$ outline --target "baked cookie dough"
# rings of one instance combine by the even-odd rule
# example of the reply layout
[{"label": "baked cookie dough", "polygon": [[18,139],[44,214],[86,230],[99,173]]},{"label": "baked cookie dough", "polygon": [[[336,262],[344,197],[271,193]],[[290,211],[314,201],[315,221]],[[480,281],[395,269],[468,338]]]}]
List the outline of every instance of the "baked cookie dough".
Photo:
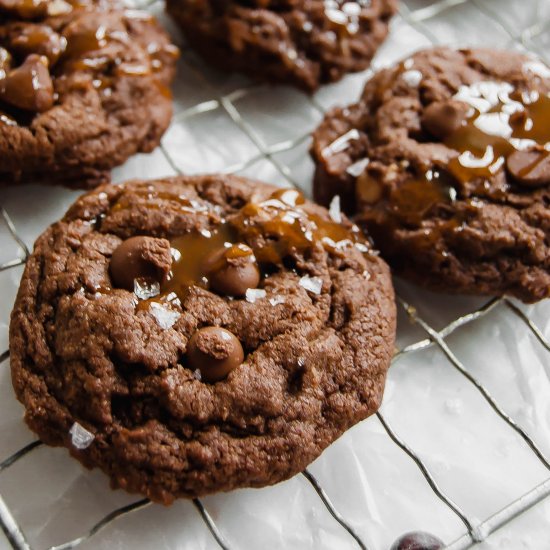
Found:
[{"label": "baked cookie dough", "polygon": [[171,118],[171,95],[168,87],[173,77],[178,51],[152,16],[140,11],[125,9],[116,1],[94,0],[0,0],[0,184],[14,184],[39,181],[86,188],[108,181],[111,168],[122,163],[136,152],[149,152],[156,147]]},{"label": "baked cookie dough", "polygon": [[295,190],[284,190],[232,176],[201,176],[104,186],[80,198],[61,221],[51,226],[37,241],[23,276],[10,325],[10,352],[13,386],[26,411],[25,420],[46,444],[66,447],[87,467],[99,466],[110,476],[113,486],[141,493],[158,502],[168,503],[177,497],[191,497],[242,487],[259,487],[276,483],[301,471],[347,429],[376,411],[381,401],[385,377],[393,351],[395,324],[394,296],[388,266],[371,250],[363,235],[333,205],[330,212],[307,201]]},{"label": "baked cookie dough", "polygon": [[514,296],[526,302],[534,302],[550,296],[550,69],[540,61],[516,52],[479,49],[454,50],[439,48],[420,52],[391,68],[381,71],[368,82],[358,104],[331,110],[314,134],[311,152],[316,165],[314,189],[317,201],[327,205],[336,194],[341,197],[345,210],[356,215],[355,221],[367,230],[384,257],[398,274],[434,289],[448,292]]},{"label": "baked cookie dough", "polygon": [[256,79],[272,82],[290,83],[310,93],[322,84],[339,80],[347,73],[365,70],[388,32],[389,21],[397,9],[397,0],[222,0],[167,0],[167,9],[182,29],[189,44],[207,60],[222,69],[242,72]]}]

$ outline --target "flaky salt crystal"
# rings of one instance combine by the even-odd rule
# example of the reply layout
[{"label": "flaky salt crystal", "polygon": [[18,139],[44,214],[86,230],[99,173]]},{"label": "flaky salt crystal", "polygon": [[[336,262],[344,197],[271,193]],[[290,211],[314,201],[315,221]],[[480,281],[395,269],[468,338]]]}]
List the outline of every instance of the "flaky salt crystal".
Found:
[{"label": "flaky salt crystal", "polygon": [[362,174],[370,162],[370,159],[366,158],[363,158],[350,165],[346,170],[347,173],[354,177],[357,177]]},{"label": "flaky salt crystal", "polygon": [[299,280],[299,285],[308,291],[318,295],[322,294],[321,293],[323,282],[320,277],[314,277],[304,276]]},{"label": "flaky salt crystal", "polygon": [[141,300],[146,300],[154,297],[160,294],[160,285],[157,281],[151,282],[141,278],[134,279],[134,294]]},{"label": "flaky salt crystal", "polygon": [[335,195],[332,200],[329,207],[329,215],[332,221],[336,223],[342,223],[342,216],[340,202],[340,195]]},{"label": "flaky salt crystal", "polygon": [[83,450],[89,447],[92,442],[95,438],[94,434],[90,432],[77,422],[74,422],[72,426],[69,431],[71,438],[72,445],[79,450]]},{"label": "flaky salt crystal", "polygon": [[246,301],[253,303],[260,299],[265,298],[266,294],[266,291],[262,289],[255,289],[249,288],[248,290],[247,288],[245,295]]},{"label": "flaky salt crystal", "polygon": [[171,248],[170,251],[171,251],[171,255],[173,262],[178,262],[181,258],[181,252],[178,250],[174,248]]},{"label": "flaky salt crystal", "polygon": [[176,311],[169,309],[165,307],[161,304],[156,303],[152,303],[149,310],[151,314],[155,319],[160,327],[164,329],[170,329],[180,317],[180,313]]},{"label": "flaky salt crystal", "polygon": [[402,78],[409,87],[413,88],[417,88],[421,82],[423,77],[422,73],[417,70],[408,70],[402,74]]},{"label": "flaky salt crystal", "polygon": [[285,299],[284,297],[279,295],[275,295],[275,296],[269,298],[269,303],[273,306],[279,305],[280,304],[285,303]]},{"label": "flaky salt crystal", "polygon": [[326,147],[323,149],[322,153],[323,157],[327,158],[348,148],[351,140],[352,141],[360,139],[360,135],[358,129],[352,129],[347,132],[339,137]]}]

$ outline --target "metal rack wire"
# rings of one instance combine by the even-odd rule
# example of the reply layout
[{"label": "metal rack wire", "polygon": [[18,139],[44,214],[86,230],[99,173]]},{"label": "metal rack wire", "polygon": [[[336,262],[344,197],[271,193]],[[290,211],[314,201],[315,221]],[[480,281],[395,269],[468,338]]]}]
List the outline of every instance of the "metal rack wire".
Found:
[{"label": "metal rack wire", "polygon": [[[431,347],[438,348],[457,372],[475,388],[499,418],[523,440],[533,454],[549,472],[547,479],[496,513],[480,522],[470,517],[440,488],[429,468],[416,451],[393,428],[380,411],[375,416],[389,437],[417,466],[432,491],[464,525],[464,534],[447,547],[453,550],[466,549],[483,540],[509,522],[550,495],[550,457],[546,457],[524,428],[506,413],[484,384],[472,374],[453,352],[447,341],[458,329],[476,321],[498,308],[504,309],[519,320],[550,356],[550,343],[532,320],[513,302],[505,298],[492,299],[479,308],[457,318],[442,329],[436,330],[418,314],[414,306],[398,296],[398,305],[425,334],[425,338],[398,350],[393,359],[394,363],[410,355]],[[179,111],[175,116],[172,124],[177,125],[190,118],[210,111],[221,110],[246,135],[256,148],[256,154],[241,162],[225,167],[226,172],[244,172],[261,160],[267,160],[283,179],[291,185],[301,187],[291,170],[278,156],[307,143],[309,133],[266,146],[254,128],[242,115],[237,105],[239,100],[261,88],[255,85],[248,86],[220,95],[203,75],[200,61],[192,56],[186,56],[186,67],[204,87],[210,89],[210,99]],[[497,0],[441,0],[434,2],[408,1],[401,4],[400,17],[435,46],[440,41],[430,27],[430,21],[463,4],[468,4],[493,21],[509,38],[511,46],[525,49],[544,57],[542,47],[537,45],[537,40],[550,32],[550,14],[544,19],[544,0],[531,3],[535,12],[532,24],[519,29],[501,16]],[[146,498],[111,511],[79,537],[48,549],[53,550],[68,550],[88,541],[104,528],[121,517],[152,504]],[[369,548],[346,519],[338,512],[319,482],[308,469],[301,474],[312,487],[327,510],[362,550]],[[12,511],[0,494],[0,525],[13,548],[20,550],[32,550]],[[22,256],[0,264],[0,273],[21,266],[30,253],[4,207],[0,206],[1,217]],[[225,538],[200,499],[194,499],[193,503],[216,543],[221,549],[235,548]],[[6,475],[10,468],[43,444],[35,440],[0,463],[0,475]],[[175,172],[182,172],[166,145],[161,145],[162,154]],[[156,5],[160,0],[135,0],[134,4],[147,8]],[[0,356],[0,368],[8,368],[9,351],[4,351]],[[324,111],[323,105],[313,97],[308,99],[321,116]]]}]

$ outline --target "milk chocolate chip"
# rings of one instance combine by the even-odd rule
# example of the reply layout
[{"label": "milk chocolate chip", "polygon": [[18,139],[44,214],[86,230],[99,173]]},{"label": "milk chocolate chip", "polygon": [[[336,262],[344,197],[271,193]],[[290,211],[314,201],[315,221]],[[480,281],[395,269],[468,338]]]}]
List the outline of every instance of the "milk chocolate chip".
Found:
[{"label": "milk chocolate chip", "polygon": [[162,283],[167,279],[171,266],[172,257],[168,240],[142,236],[136,236],[126,240],[113,252],[110,263],[110,275],[115,286],[132,291],[134,290],[134,281],[141,278],[151,281]]},{"label": "milk chocolate chip", "polygon": [[54,65],[65,50],[67,45],[67,40],[46,25],[34,24],[25,24],[11,40],[8,47],[17,56],[26,56],[34,53],[48,57],[50,67]]},{"label": "milk chocolate chip", "polygon": [[507,168],[512,178],[522,185],[528,187],[541,187],[550,184],[550,152],[545,150],[537,151],[516,151],[509,155],[506,162]]},{"label": "milk chocolate chip", "polygon": [[48,61],[46,57],[32,54],[28,56],[22,65],[6,74],[0,81],[0,100],[11,105],[27,111],[38,112],[44,112],[52,107],[54,100],[53,86],[48,67]]},{"label": "milk chocolate chip", "polygon": [[200,371],[202,381],[213,383],[223,379],[244,361],[244,352],[241,344],[234,334],[221,327],[206,327],[195,332],[189,340],[187,348],[187,358],[191,369]]},{"label": "milk chocolate chip", "polygon": [[43,17],[47,14],[48,8],[48,0],[0,0],[0,11],[6,11],[17,15],[24,19],[33,19]]},{"label": "milk chocolate chip", "polygon": [[470,107],[461,101],[451,100],[431,103],[424,111],[421,122],[423,128],[435,137],[442,140],[449,136],[457,130],[458,130],[465,120]]},{"label": "milk chocolate chip", "polygon": [[251,248],[244,244],[236,244],[228,248],[222,248],[211,253],[204,261],[204,269],[210,282],[212,289],[221,294],[229,296],[241,297],[245,295],[247,289],[257,287],[260,281],[260,272]]}]

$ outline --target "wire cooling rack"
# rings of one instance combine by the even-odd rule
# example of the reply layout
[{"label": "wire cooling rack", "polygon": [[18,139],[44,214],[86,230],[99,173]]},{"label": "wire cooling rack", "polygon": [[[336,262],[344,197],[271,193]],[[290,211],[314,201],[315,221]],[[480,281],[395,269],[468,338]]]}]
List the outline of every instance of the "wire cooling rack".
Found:
[{"label": "wire cooling rack", "polygon": [[[384,549],[406,527],[417,527],[417,522],[442,537],[452,550],[464,549],[483,542],[488,549],[500,530],[537,505],[541,508],[550,492],[550,413],[540,401],[550,370],[549,303],[529,308],[505,298],[486,301],[438,296],[397,281],[399,315],[398,342],[382,410],[338,441],[310,469],[283,485],[282,494],[270,493],[270,504],[292,508],[289,498],[312,510],[270,540],[238,538],[239,502],[223,495],[161,509],[147,500],[105,491],[101,474],[84,472],[60,450],[46,448],[22,426],[21,411],[11,395],[8,350],[0,354],[0,417],[12,420],[0,425],[0,522],[6,538],[0,542],[17,549],[119,548],[128,547],[182,548],[182,538],[202,541],[192,548],[322,548],[324,543],[333,548]],[[137,157],[115,172],[115,179],[210,171],[233,172],[300,188],[309,195],[312,167],[307,155],[310,133],[330,105],[353,102],[371,72],[423,47],[439,44],[496,46],[530,51],[544,58],[550,44],[550,2],[546,0],[410,0],[403,2],[388,39],[369,71],[324,88],[311,98],[293,90],[255,85],[238,76],[227,77],[207,68],[184,47],[175,93],[175,118],[159,149],[150,157]],[[75,198],[75,192],[34,188],[0,191],[0,284],[7,289],[0,312],[0,345],[6,350],[9,312],[30,244],[45,225],[54,221]],[[549,538],[520,538],[529,522],[511,530],[511,536],[495,542],[501,548],[547,548]],[[518,406],[511,406],[513,394],[495,383],[495,377],[521,378],[526,371]],[[376,502],[397,494],[408,504],[391,520]],[[463,465],[471,448],[495,475],[488,487],[482,486],[491,475]],[[502,456],[485,455],[479,443],[495,435],[501,443]],[[151,526],[161,517],[163,532],[151,542],[140,534],[139,524]],[[346,461],[351,456],[366,463],[357,481],[347,477]],[[436,402],[441,393],[447,417],[429,412],[422,416],[424,404]],[[133,3],[163,17],[160,1]],[[365,455],[357,442],[362,437],[382,452]],[[476,412],[454,426],[452,421],[475,402]],[[542,532],[550,532],[550,512],[542,513]],[[130,529],[117,528],[118,523],[140,514]],[[522,473],[511,489],[502,488],[513,479],[508,470]],[[138,533],[132,543],[123,538],[131,528]],[[45,467],[45,453],[60,467]],[[250,494],[242,497],[252,518]],[[327,540],[315,537],[316,521]],[[419,426],[408,420],[420,409]],[[60,487],[70,472],[73,486]],[[439,366],[452,367],[441,379]],[[344,462],[342,469],[333,469],[335,459]],[[310,487],[309,496],[303,497],[303,483]],[[89,506],[76,503],[83,493]],[[447,432],[460,444],[452,448]],[[364,502],[367,512],[358,513],[359,502]],[[292,521],[283,514],[274,523]],[[401,520],[405,509],[412,521]],[[37,456],[33,466],[23,465]],[[509,340],[512,347],[499,349]]]}]

